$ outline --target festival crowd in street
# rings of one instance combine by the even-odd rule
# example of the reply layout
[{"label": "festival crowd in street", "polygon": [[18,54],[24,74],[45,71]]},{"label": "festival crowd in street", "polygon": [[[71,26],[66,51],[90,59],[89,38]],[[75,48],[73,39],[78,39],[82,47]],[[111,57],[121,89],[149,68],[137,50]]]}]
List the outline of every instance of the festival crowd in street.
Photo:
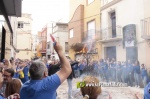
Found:
[{"label": "festival crowd in street", "polygon": [[[73,78],[77,78],[83,75],[94,76],[92,77],[88,77],[88,79],[95,77],[96,77],[95,81],[97,81],[98,83],[97,77],[100,81],[111,82],[118,82],[127,83],[128,86],[140,88],[138,87],[145,87],[145,90],[147,90],[145,86],[147,85],[150,80],[150,73],[148,69],[146,67],[144,63],[140,64],[139,61],[132,62],[129,60],[126,62],[122,62],[118,61],[118,63],[114,58],[112,59],[106,58],[108,59],[102,59],[98,60],[88,61],[84,59],[80,60],[76,60],[74,61],[69,58],[68,58],[62,53],[62,49],[60,45],[58,44],[54,46],[54,47],[59,56],[59,60],[55,60],[55,59],[50,60],[40,59],[32,60],[24,59],[26,60],[18,59],[14,59],[13,57],[9,59],[4,59],[3,62],[0,62],[0,99],[4,99],[6,98],[11,99],[15,96],[21,99],[56,99],[57,95],[56,89],[60,86],[66,79],[68,83],[68,99],[74,98],[72,96],[72,80]],[[84,93],[82,97],[87,97],[83,99],[87,99],[91,96]],[[145,92],[145,97],[149,97],[148,93]],[[101,91],[100,88],[98,93],[99,95]],[[80,91],[84,92],[84,89]],[[90,98],[92,99],[96,99],[96,97],[94,98]],[[149,98],[144,98],[147,99]]]}]

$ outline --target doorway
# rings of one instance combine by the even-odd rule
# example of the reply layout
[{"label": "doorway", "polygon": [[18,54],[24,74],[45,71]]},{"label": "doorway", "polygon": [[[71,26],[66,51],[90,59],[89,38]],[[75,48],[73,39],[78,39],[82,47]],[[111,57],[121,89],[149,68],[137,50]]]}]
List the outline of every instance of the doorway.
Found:
[{"label": "doorway", "polygon": [[115,60],[116,58],[116,46],[112,46],[110,47],[105,47],[105,57],[109,58],[110,59],[114,58]]},{"label": "doorway", "polygon": [[137,47],[127,47],[126,50],[126,60],[131,60],[131,62],[136,62],[134,61],[138,60],[138,54]]}]

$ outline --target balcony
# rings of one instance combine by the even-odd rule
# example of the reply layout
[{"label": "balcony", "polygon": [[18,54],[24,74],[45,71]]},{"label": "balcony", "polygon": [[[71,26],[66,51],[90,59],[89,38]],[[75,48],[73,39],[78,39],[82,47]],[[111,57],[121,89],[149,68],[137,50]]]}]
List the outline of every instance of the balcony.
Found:
[{"label": "balcony", "polygon": [[120,26],[116,26],[116,27],[113,31],[112,27],[108,27],[104,29],[101,30],[101,37],[99,41],[100,42],[105,43],[106,42],[117,41],[122,40],[123,36],[122,38],[122,27]]},{"label": "balcony", "polygon": [[117,3],[121,1],[122,0],[101,0],[101,11]]},{"label": "balcony", "polygon": [[92,40],[95,41],[96,41],[100,39],[100,30],[90,29],[92,30],[85,31],[84,34],[84,38],[82,38],[82,42],[84,43]]},{"label": "balcony", "polygon": [[142,31],[142,36],[140,36],[144,39],[150,39],[150,17],[148,18],[146,18],[141,20],[141,31],[142,29],[141,33]]}]

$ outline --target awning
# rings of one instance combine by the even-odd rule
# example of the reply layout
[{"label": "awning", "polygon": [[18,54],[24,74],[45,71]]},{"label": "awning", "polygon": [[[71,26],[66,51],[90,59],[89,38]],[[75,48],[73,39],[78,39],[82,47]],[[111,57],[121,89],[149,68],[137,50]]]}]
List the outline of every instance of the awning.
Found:
[{"label": "awning", "polygon": [[10,21],[8,17],[9,16],[21,17],[22,11],[21,13],[22,9],[21,10],[22,6],[22,0],[0,0],[0,15],[3,15],[5,19],[5,21],[6,21],[8,26],[11,33],[13,33],[12,27],[11,26]]},{"label": "awning", "polygon": [[[0,15],[4,15],[3,11],[6,11],[6,13],[8,16],[16,16],[16,17],[21,17],[21,11],[22,11],[22,0],[0,0],[0,6],[2,4],[3,6],[2,7],[4,7],[4,8],[2,8],[0,7]],[[2,10],[4,10],[2,11]]]}]

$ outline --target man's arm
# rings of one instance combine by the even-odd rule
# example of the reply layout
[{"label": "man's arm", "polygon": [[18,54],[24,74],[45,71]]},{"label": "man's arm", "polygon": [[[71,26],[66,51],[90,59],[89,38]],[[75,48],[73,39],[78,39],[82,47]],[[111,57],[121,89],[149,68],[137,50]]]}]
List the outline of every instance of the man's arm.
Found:
[{"label": "man's arm", "polygon": [[67,78],[70,74],[72,70],[69,62],[65,55],[63,53],[62,48],[58,42],[54,41],[56,44],[55,43],[54,48],[58,55],[60,60],[61,65],[61,69],[56,73],[59,77],[61,82],[61,84],[64,80],[68,79]]}]

